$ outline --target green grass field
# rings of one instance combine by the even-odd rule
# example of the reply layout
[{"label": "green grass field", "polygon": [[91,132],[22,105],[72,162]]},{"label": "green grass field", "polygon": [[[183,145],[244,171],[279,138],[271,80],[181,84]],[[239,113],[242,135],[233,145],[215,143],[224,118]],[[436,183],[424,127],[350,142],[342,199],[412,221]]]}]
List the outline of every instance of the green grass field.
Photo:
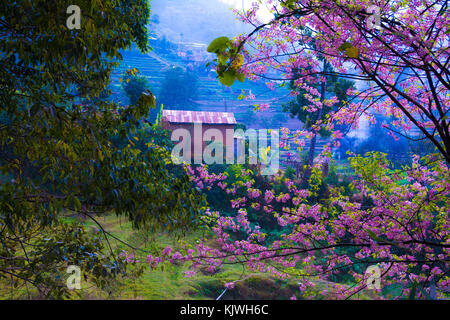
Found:
[{"label": "green grass field", "polygon": [[[130,277],[117,279],[114,283],[109,284],[107,290],[100,290],[94,285],[85,281],[81,283],[82,289],[72,296],[73,299],[131,299],[154,300],[207,300],[216,299],[225,290],[224,283],[238,280],[234,289],[226,292],[221,299],[266,300],[288,299],[295,294],[300,298],[296,279],[284,280],[275,279],[267,274],[260,274],[250,273],[240,265],[227,265],[223,267],[216,273],[212,275],[199,271],[194,277],[185,277],[184,272],[188,270],[188,266],[165,264],[155,270],[145,267],[142,275],[138,278]],[[136,248],[149,251],[161,249],[168,245],[176,246],[179,240],[175,237],[165,234],[159,234],[153,237],[147,237],[144,231],[133,230],[131,223],[122,218],[111,215],[97,219],[108,232]],[[10,282],[3,279],[0,283],[0,300],[7,299],[36,299],[36,290],[22,286],[12,290]],[[199,231],[183,237],[183,241],[194,243],[196,239],[205,237]],[[125,244],[110,238],[111,247],[120,250],[129,249]],[[94,230],[97,226],[92,221],[85,221],[86,229]],[[316,283],[318,292],[328,286],[326,282],[321,281]],[[363,293],[355,298],[362,299],[370,299],[369,295]],[[145,253],[135,255],[145,262]],[[65,221],[69,222],[75,218],[64,218]]]}]

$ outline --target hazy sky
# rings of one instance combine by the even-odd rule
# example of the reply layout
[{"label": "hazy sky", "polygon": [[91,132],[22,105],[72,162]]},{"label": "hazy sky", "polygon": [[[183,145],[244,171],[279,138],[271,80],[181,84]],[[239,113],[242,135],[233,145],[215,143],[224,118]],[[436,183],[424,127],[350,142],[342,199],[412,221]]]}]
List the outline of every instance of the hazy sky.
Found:
[{"label": "hazy sky", "polygon": [[241,7],[242,9],[242,5],[247,6],[252,4],[253,0],[218,0],[221,2],[232,5],[233,6],[240,9]]},{"label": "hazy sky", "polygon": [[[254,0],[217,0],[220,2],[230,5],[235,8],[241,10],[243,9],[246,10],[250,8],[252,3],[256,1]],[[273,16],[270,12],[269,10],[264,7],[261,7],[263,8],[259,10],[258,14],[261,19],[265,22],[268,22]]]}]

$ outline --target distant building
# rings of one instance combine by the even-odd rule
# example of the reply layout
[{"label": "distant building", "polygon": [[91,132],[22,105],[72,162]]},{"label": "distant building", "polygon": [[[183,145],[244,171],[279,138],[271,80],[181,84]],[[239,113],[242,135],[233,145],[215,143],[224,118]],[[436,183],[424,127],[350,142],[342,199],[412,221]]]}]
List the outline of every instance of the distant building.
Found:
[{"label": "distant building", "polygon": [[[202,153],[208,142],[204,140],[205,132],[211,129],[216,129],[220,131],[225,149],[228,146],[234,149],[234,129],[236,123],[237,123],[233,113],[225,112],[211,112],[197,111],[175,110],[163,110],[161,119],[164,127],[172,131],[179,129],[184,129],[189,132],[191,140],[191,155],[193,156],[201,150]],[[229,131],[227,137],[227,129],[233,130],[233,132]],[[193,148],[195,144],[198,149]],[[200,150],[198,146],[202,146]]]}]

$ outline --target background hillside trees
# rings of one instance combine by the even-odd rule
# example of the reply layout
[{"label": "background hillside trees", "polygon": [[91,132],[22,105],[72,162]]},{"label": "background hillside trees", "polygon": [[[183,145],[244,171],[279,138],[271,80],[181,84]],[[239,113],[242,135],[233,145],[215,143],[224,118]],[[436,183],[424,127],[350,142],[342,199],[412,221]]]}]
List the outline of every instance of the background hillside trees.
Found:
[{"label": "background hillside trees", "polygon": [[195,73],[184,70],[179,67],[171,67],[166,73],[158,97],[158,103],[162,103],[167,109],[185,109],[187,105],[191,105],[197,96],[198,82],[198,77]]}]

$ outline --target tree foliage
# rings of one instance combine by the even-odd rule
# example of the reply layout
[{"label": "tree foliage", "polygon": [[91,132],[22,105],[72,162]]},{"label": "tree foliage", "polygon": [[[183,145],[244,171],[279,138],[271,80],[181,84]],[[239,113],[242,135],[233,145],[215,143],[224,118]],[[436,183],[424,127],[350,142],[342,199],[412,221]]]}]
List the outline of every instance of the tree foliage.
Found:
[{"label": "tree foliage", "polygon": [[150,85],[146,77],[137,74],[139,70],[135,69],[131,69],[126,71],[124,75],[121,79],[122,84],[122,88],[128,98],[131,105],[136,105],[140,96],[147,90],[150,90]]},{"label": "tree foliage", "polygon": [[[327,76],[326,79],[325,95],[329,97],[334,96],[337,98],[337,103],[330,105],[323,105],[319,116],[319,110],[312,111],[308,107],[312,104],[304,95],[308,93],[306,90],[296,87],[293,80],[291,83],[291,89],[296,91],[296,95],[295,99],[283,105],[283,112],[288,112],[291,116],[296,118],[303,123],[303,128],[310,130],[314,126],[318,127],[316,130],[320,136],[327,137],[332,134],[326,130],[326,126],[327,120],[331,111],[336,111],[343,107],[345,103],[347,103],[350,98],[347,94],[348,90],[349,89],[354,87],[354,82],[343,79],[339,79],[335,76]],[[313,89],[320,90],[320,83],[310,84]]]},{"label": "tree foliage", "polygon": [[197,95],[198,83],[198,79],[196,74],[183,69],[179,67],[172,67],[166,72],[158,98],[158,102],[161,103],[168,108],[185,108],[187,105],[192,104]]},{"label": "tree foliage", "polygon": [[81,29],[69,30],[66,25],[68,1],[21,0],[0,3],[0,249],[0,277],[11,277],[18,284],[25,282],[34,285],[42,296],[59,296],[68,294],[62,271],[69,264],[79,265],[86,276],[91,276],[100,285],[105,283],[105,279],[123,270],[123,264],[100,238],[99,234],[92,234],[76,223],[64,223],[60,216],[74,212],[94,221],[97,214],[113,211],[130,219],[135,227],[145,226],[151,230],[185,230],[194,226],[203,204],[202,198],[186,177],[175,176],[168,171],[167,164],[171,162],[167,152],[152,143],[143,142],[146,148],[137,148],[137,133],[150,108],[155,108],[155,97],[148,91],[144,92],[133,105],[122,107],[98,98],[108,84],[111,72],[121,62],[121,50],[129,49],[134,41],[143,52],[148,50],[147,24],[150,14],[149,4],[146,0],[90,1],[79,1],[82,17]]},{"label": "tree foliage", "polygon": [[[210,173],[207,167],[188,168],[192,179],[201,188],[223,190],[231,196],[230,202],[233,212],[207,211],[202,221],[213,232],[216,243],[213,247],[205,242],[168,250],[157,259],[149,257],[153,267],[165,261],[189,263],[194,271],[201,267],[214,272],[227,264],[244,264],[251,272],[265,272],[282,279],[291,278],[298,279],[303,297],[350,298],[367,288],[370,274],[365,272],[369,266],[376,266],[380,269],[382,289],[400,285],[402,289],[397,297],[406,299],[415,285],[420,289],[414,297],[433,299],[445,297],[449,279],[447,274],[449,265],[448,193],[449,169],[443,162],[432,162],[433,155],[422,159],[415,157],[412,165],[395,170],[384,154],[369,153],[365,156],[353,156],[350,161],[356,177],[350,185],[353,194],[362,196],[360,200],[350,200],[346,188],[330,186],[329,194],[318,197],[323,181],[322,172],[318,167],[313,167],[309,189],[302,189],[288,179],[283,179],[284,188],[277,190],[272,186],[268,188],[258,184],[252,171],[241,172],[239,180],[227,175]],[[268,234],[265,222],[270,218],[278,222],[270,229],[280,228],[281,234]],[[326,288],[316,289],[317,281],[329,280]],[[255,221],[255,210],[260,218]],[[338,279],[347,279],[345,284]]]}]

